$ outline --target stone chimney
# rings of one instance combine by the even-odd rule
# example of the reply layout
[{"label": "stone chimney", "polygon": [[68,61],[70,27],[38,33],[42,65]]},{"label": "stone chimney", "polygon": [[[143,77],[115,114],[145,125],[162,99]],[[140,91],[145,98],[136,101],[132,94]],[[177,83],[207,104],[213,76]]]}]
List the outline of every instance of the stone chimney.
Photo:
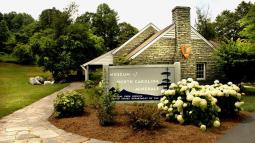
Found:
[{"label": "stone chimney", "polygon": [[173,23],[175,23],[175,29],[176,41],[177,47],[180,47],[181,44],[191,44],[191,33],[190,16],[190,7],[186,7],[176,6],[172,11],[172,15]]},{"label": "stone chimney", "polygon": [[[183,74],[184,72],[186,76],[184,77],[182,74],[182,78],[186,78],[190,77],[195,78],[195,65],[194,60],[195,62],[194,56],[192,56],[191,36],[191,32],[190,15],[190,7],[176,6],[172,11],[172,18],[173,22],[175,25],[175,31],[176,43],[174,61],[176,62],[180,62],[181,64],[181,71]],[[189,58],[184,58],[184,57],[181,51],[181,47],[185,46],[183,45],[190,47],[191,49],[191,51],[188,57]]]}]

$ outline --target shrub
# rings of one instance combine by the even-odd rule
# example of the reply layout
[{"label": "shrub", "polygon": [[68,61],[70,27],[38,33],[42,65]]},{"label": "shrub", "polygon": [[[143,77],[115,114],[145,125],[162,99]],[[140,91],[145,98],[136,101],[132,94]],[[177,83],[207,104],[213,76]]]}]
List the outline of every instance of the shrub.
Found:
[{"label": "shrub", "polygon": [[14,54],[18,59],[20,63],[25,64],[30,64],[34,63],[34,59],[35,60],[31,50],[31,47],[29,45],[19,44],[15,47],[14,52]]},{"label": "shrub", "polygon": [[103,95],[98,108],[97,113],[99,121],[99,124],[102,126],[109,126],[114,124],[115,123],[115,119],[114,118],[116,114],[115,109],[115,105],[116,103],[114,101],[114,96],[116,96],[116,93],[112,92],[109,91],[108,93]]},{"label": "shrub", "polygon": [[230,82],[229,81],[228,85],[219,83],[217,79],[213,85],[204,85],[206,86],[199,85],[199,83],[190,78],[178,82],[177,84],[173,83],[170,86],[169,90],[163,91],[162,92],[164,96],[160,101],[158,108],[164,111],[165,115],[167,119],[177,121],[182,124],[194,124],[200,126],[201,130],[206,130],[207,126],[211,127],[212,126],[217,127],[221,124],[218,116],[219,113],[228,115],[229,112],[233,113],[237,113],[240,111],[240,107],[243,102],[240,102],[242,94],[238,93],[240,89],[235,85]]},{"label": "shrub", "polygon": [[54,105],[55,115],[56,117],[60,117],[73,116],[82,114],[84,110],[84,105],[85,105],[84,101],[84,97],[80,94],[74,91],[69,91],[57,95],[57,97],[54,101]]},{"label": "shrub", "polygon": [[138,106],[137,104],[137,109],[135,111],[127,112],[127,113],[129,120],[130,125],[131,123],[131,128],[135,130],[148,129],[155,129],[160,127],[161,116],[159,111],[156,106],[151,105],[147,104],[139,104]]},{"label": "shrub", "polygon": [[84,83],[84,87],[88,89],[88,88],[92,88],[96,86],[96,83],[93,81],[89,80],[85,80]]},{"label": "shrub", "polygon": [[96,71],[90,73],[89,78],[90,76],[90,80],[94,81],[95,83],[99,83],[102,79],[102,69],[96,69]]}]

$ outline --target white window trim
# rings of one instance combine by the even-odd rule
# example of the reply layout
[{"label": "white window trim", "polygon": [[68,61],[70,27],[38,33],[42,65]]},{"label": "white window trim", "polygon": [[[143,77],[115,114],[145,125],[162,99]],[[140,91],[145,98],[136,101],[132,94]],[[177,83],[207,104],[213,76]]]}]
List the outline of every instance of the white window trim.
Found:
[{"label": "white window trim", "polygon": [[[197,63],[196,66],[197,66],[197,64],[203,64],[204,72],[203,72],[203,78],[196,78],[196,79],[201,81],[201,80],[206,80],[206,66],[205,66],[206,64],[205,63]],[[197,69],[196,69],[196,74],[197,74]],[[197,68],[197,67],[196,67]],[[197,76],[197,75],[196,75]]]}]

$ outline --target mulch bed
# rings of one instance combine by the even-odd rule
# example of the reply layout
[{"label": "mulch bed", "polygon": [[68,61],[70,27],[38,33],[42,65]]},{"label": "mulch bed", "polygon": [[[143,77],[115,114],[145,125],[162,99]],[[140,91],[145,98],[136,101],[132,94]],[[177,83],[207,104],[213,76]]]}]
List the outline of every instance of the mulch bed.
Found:
[{"label": "mulch bed", "polygon": [[103,127],[99,125],[98,120],[96,114],[96,110],[90,107],[86,107],[85,112],[82,116],[57,119],[52,116],[49,119],[50,122],[57,127],[62,129],[66,131],[81,135],[90,138],[94,138],[102,140],[112,141],[117,142],[140,142],[153,143],[157,142],[166,143],[198,143],[196,142],[211,143],[216,142],[228,129],[232,128],[236,125],[242,120],[250,117],[250,112],[241,112],[239,117],[235,119],[227,119],[221,120],[221,126],[218,128],[213,128],[209,129],[205,132],[203,132],[197,127],[193,125],[181,125],[171,122],[162,121],[162,128],[155,130],[151,130],[133,131],[128,123],[128,119],[125,114],[125,110],[131,111],[135,109],[135,106],[131,104],[117,104],[116,107],[118,114],[116,118],[118,122],[113,126],[107,127]]}]

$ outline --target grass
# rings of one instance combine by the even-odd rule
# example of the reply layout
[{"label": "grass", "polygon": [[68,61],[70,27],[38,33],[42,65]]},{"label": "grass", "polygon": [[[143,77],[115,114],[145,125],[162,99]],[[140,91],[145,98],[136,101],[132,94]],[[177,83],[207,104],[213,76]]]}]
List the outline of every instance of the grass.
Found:
[{"label": "grass", "polygon": [[17,63],[18,61],[17,57],[14,56],[10,54],[0,53],[0,62],[13,63]]},{"label": "grass", "polygon": [[243,93],[244,91],[247,95],[251,95],[255,96],[255,87],[253,86],[244,86]]},{"label": "grass", "polygon": [[65,84],[43,85],[32,85],[28,83],[29,76],[30,77],[39,75],[40,76],[47,77],[51,76],[49,72],[43,72],[41,68],[34,66],[30,66],[20,65],[8,63],[0,63],[0,118],[13,112],[38,100],[68,85],[69,84]]},{"label": "grass", "polygon": [[255,96],[245,96],[243,97],[244,103],[244,105],[242,107],[244,111],[253,112],[255,112]]}]

